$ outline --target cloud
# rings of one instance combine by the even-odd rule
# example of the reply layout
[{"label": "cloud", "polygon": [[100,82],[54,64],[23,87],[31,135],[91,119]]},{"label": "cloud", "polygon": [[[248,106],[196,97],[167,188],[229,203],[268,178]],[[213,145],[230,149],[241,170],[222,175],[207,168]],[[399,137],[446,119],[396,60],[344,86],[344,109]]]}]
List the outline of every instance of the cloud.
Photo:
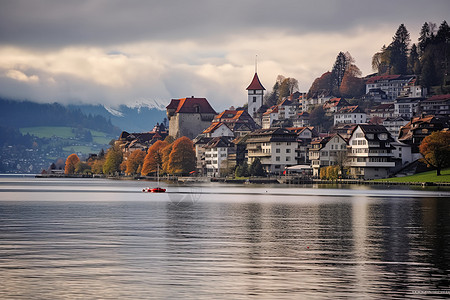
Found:
[{"label": "cloud", "polygon": [[424,21],[442,22],[450,11],[450,1],[435,0],[432,6],[422,1],[405,0],[376,2],[343,0],[337,1],[318,0],[314,1],[284,0],[269,2],[253,0],[244,1],[178,0],[156,1],[83,0],[71,1],[35,1],[15,0],[3,2],[0,12],[0,96],[46,102],[56,101],[66,103],[78,102],[101,103],[111,106],[145,100],[157,100],[168,103],[171,98],[195,96],[208,98],[216,110],[243,105],[247,98],[245,89],[253,77],[255,55],[258,55],[258,73],[264,86],[270,91],[278,74],[298,79],[300,91],[307,91],[314,79],[331,68],[339,51],[349,51],[364,75],[371,73],[371,56],[385,44],[389,44],[399,24],[404,22],[414,42]]}]

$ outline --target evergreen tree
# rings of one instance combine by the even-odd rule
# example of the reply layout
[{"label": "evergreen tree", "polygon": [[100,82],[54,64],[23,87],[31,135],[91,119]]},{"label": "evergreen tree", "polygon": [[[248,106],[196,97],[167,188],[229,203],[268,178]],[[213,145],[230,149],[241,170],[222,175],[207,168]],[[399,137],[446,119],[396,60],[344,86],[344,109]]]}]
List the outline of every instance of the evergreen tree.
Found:
[{"label": "evergreen tree", "polygon": [[332,90],[333,94],[337,96],[340,94],[339,91],[340,87],[346,71],[350,65],[352,61],[351,57],[348,52],[344,54],[343,52],[339,52],[337,56],[331,72]]},{"label": "evergreen tree", "polygon": [[430,42],[432,37],[432,33],[429,25],[426,21],[422,26],[418,40],[419,41],[418,46],[419,55],[422,56],[423,52],[424,53],[427,46]]},{"label": "evergreen tree", "polygon": [[408,59],[408,66],[407,73],[410,74],[419,74],[420,70],[420,66],[419,55],[417,51],[417,47],[416,44],[413,44],[411,48],[410,53]]},{"label": "evergreen tree", "polygon": [[390,51],[390,63],[392,68],[391,71],[392,74],[407,74],[407,66],[408,50],[410,39],[410,35],[405,26],[401,24],[394,35],[392,43],[388,47]]},{"label": "evergreen tree", "polygon": [[263,167],[259,158],[256,158],[251,164],[249,168],[249,172],[250,176],[265,176],[265,171]]}]

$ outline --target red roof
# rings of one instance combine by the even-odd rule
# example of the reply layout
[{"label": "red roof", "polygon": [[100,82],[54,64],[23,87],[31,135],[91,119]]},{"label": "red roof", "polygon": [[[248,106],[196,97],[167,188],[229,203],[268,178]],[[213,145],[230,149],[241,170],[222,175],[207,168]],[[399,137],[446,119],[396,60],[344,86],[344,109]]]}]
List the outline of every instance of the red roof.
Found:
[{"label": "red roof", "polygon": [[374,76],[368,79],[366,83],[370,84],[382,80],[391,80],[399,78],[402,75],[383,75],[381,76]]},{"label": "red roof", "polygon": [[249,86],[248,86],[246,90],[265,90],[265,89],[262,85],[258,77],[257,73],[255,73],[255,74],[252,81]]},{"label": "red roof", "polygon": [[449,100],[450,98],[450,94],[444,94],[442,95],[435,95],[431,97],[424,101],[440,101]]},{"label": "red roof", "polygon": [[196,98],[190,97],[192,98],[172,99],[170,103],[165,109],[175,109],[175,113],[207,113],[216,114],[216,113],[209,103],[206,98]]}]

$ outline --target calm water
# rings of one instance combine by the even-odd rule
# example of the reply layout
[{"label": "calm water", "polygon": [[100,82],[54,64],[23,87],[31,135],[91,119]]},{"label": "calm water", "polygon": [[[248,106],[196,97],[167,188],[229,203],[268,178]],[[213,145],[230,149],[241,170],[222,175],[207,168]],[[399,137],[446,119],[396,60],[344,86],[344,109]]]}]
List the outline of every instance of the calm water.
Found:
[{"label": "calm water", "polygon": [[140,191],[151,183],[134,181],[0,178],[0,299],[301,299],[344,298],[367,299],[410,298],[422,299],[426,295],[435,299],[448,298],[450,293],[450,192],[438,191],[357,188],[349,189],[321,189],[305,187],[212,185],[168,186],[167,194],[145,194]]}]

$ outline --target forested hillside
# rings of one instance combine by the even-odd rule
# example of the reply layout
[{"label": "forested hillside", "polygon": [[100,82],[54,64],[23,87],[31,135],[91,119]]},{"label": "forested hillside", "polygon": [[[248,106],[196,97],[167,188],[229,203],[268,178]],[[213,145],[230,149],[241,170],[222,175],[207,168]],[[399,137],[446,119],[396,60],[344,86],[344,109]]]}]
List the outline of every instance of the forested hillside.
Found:
[{"label": "forested hillside", "polygon": [[80,109],[68,109],[60,104],[56,103],[50,104],[43,104],[27,101],[16,101],[0,99],[0,126],[12,128],[17,128],[43,126],[54,126],[77,127],[92,129],[110,134],[116,134],[120,133],[121,129],[113,125],[111,121],[100,115],[83,114]]}]

